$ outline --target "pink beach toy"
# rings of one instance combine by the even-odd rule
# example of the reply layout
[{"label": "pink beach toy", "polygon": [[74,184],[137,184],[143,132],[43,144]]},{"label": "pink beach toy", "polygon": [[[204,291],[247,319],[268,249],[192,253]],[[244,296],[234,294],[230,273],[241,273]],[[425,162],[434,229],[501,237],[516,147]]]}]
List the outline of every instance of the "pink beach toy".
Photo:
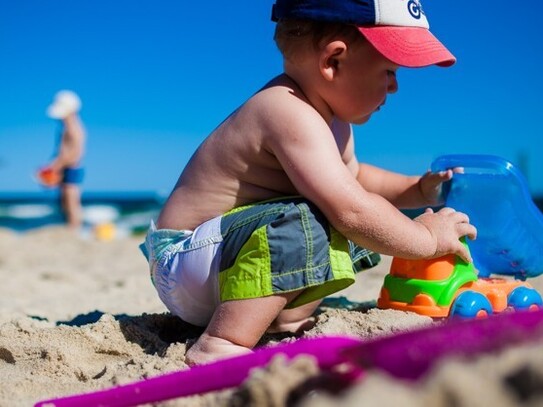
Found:
[{"label": "pink beach toy", "polygon": [[342,352],[345,359],[359,366],[377,368],[385,371],[397,378],[412,380],[416,380],[428,373],[435,362],[444,358],[453,356],[466,357],[499,350],[512,345],[519,344],[543,338],[543,308],[533,311],[526,311],[506,312],[483,318],[465,319],[453,319],[438,325],[370,341],[357,346],[350,347]]},{"label": "pink beach toy", "polygon": [[415,380],[427,373],[436,361],[448,356],[469,356],[501,349],[509,345],[516,344],[543,337],[543,310],[511,313],[504,313],[481,319],[459,320],[382,338],[365,341],[344,337],[324,337],[312,339],[301,339],[293,343],[256,350],[254,353],[228,359],[182,371],[163,375],[131,384],[89,393],[48,400],[37,403],[34,407],[79,407],[102,406],[114,407],[131,406],[220,390],[240,385],[248,376],[251,369],[264,366],[277,354],[283,354],[289,359],[305,354],[314,356],[320,368],[329,372],[342,363],[352,368],[351,374],[344,376],[344,380],[349,382],[360,376],[363,368],[379,368],[398,378]]},{"label": "pink beach toy", "polygon": [[272,347],[260,348],[253,353],[218,361],[210,364],[193,367],[191,369],[163,375],[127,385],[120,386],[92,393],[71,396],[36,403],[35,407],[77,407],[103,406],[113,407],[130,406],[215,391],[237,386],[241,384],[248,376],[251,369],[264,366],[269,363],[276,354],[283,354],[289,359],[304,354],[313,356],[317,359],[320,369],[329,370],[344,361],[340,350],[360,343],[358,339],[343,337],[324,337],[316,339],[302,339],[292,343]]}]

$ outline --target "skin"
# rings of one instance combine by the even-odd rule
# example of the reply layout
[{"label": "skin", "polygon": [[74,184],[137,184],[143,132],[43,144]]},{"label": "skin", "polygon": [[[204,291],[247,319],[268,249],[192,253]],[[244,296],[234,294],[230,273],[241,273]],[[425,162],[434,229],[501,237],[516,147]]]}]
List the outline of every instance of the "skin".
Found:
[{"label": "skin", "polygon": [[[419,176],[406,176],[358,162],[354,152],[354,142],[350,123],[363,124],[385,103],[387,96],[399,90],[396,75],[397,66],[379,54],[369,43],[362,41],[352,44],[339,40],[325,42],[316,50],[310,47],[296,62],[285,61],[285,74],[276,77],[222,123],[198,149],[181,175],[157,222],[159,228],[193,229],[205,221],[222,214],[236,206],[287,195],[302,195],[316,204],[335,228],[346,237],[359,245],[380,253],[412,259],[431,258],[453,253],[471,261],[459,237],[476,238],[476,231],[466,215],[447,207],[435,214],[431,209],[412,221],[397,209],[437,205],[441,183],[453,177],[453,170]],[[295,332],[311,324],[310,318],[319,302],[290,310],[282,309],[301,292],[259,298],[224,302],[219,305],[204,333],[186,353],[186,363],[193,365],[251,351],[266,330]]]},{"label": "skin", "polygon": [[[75,112],[62,119],[64,127],[58,153],[56,157],[49,163],[48,167],[57,172],[61,172],[67,167],[73,167],[77,166],[82,157],[84,151],[85,133],[81,121]],[[81,225],[82,219],[81,195],[79,185],[62,183],[60,186],[60,192],[61,206],[66,217],[67,226],[72,229],[78,229]]]}]

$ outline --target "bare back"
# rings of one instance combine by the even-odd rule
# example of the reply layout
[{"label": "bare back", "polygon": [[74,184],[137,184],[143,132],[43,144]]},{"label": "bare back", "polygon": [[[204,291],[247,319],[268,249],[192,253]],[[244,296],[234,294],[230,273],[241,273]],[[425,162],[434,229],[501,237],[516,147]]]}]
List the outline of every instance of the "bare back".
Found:
[{"label": "bare back", "polygon": [[[273,134],[281,129],[281,121],[292,120],[292,112],[285,117],[281,117],[281,112],[273,108],[279,104],[292,104],[294,109],[299,105],[306,105],[308,109],[314,110],[306,103],[304,96],[291,79],[283,75],[274,79],[225,120],[200,146],[185,168],[164,207],[157,222],[159,228],[180,229],[191,229],[210,219],[242,205],[283,196],[301,195],[301,193],[294,185],[274,152],[273,144],[286,141],[278,141],[277,137],[289,137],[282,134]],[[349,144],[350,132],[348,124],[343,127],[348,130],[336,135],[342,150]],[[331,130],[327,136],[333,138]]]}]

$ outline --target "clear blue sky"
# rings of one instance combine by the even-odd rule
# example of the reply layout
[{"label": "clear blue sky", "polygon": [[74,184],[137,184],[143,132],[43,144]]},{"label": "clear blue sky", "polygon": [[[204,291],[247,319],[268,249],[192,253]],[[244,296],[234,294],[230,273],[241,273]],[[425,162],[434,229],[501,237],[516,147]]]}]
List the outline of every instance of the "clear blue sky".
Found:
[{"label": "clear blue sky", "polygon": [[[179,0],[148,1],[108,0],[19,0],[3,2],[0,20],[0,191],[40,191],[30,175],[50,158],[58,124],[45,116],[45,109],[59,89],[72,89],[81,96],[83,103],[82,117],[88,132],[85,191],[169,191],[195,148],[220,121],[269,79],[281,71],[281,59],[272,40],[274,25],[270,20],[270,10],[273,0],[255,0],[190,2]],[[423,5],[433,31],[459,59],[453,68],[402,69],[398,72],[399,92],[388,99],[386,106],[365,125],[355,128],[358,157],[362,160],[395,170],[412,174],[423,173],[437,156],[448,153],[483,153],[499,155],[522,165],[534,193],[543,194],[543,128],[542,109],[543,23],[543,2],[531,0],[518,9],[510,2],[492,0],[462,1],[426,0]]]}]

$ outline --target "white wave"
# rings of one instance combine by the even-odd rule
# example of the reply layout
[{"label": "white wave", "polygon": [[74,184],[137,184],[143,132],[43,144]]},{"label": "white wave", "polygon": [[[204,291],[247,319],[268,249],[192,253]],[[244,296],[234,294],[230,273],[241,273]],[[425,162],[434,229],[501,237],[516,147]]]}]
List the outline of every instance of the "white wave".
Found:
[{"label": "white wave", "polygon": [[8,217],[19,219],[30,219],[41,218],[49,216],[55,214],[55,208],[49,205],[43,204],[19,204],[17,205],[12,205],[6,208],[5,212]]},{"label": "white wave", "polygon": [[106,205],[92,205],[83,207],[83,218],[84,222],[94,225],[104,223],[109,223],[114,222],[120,217],[120,213],[118,208],[114,206]]}]

